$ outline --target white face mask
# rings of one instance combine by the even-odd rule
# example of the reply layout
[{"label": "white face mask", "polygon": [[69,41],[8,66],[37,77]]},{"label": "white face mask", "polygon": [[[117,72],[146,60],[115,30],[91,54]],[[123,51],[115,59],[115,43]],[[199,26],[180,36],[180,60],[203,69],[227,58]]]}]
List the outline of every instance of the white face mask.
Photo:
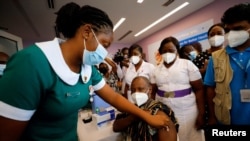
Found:
[{"label": "white face mask", "polygon": [[210,38],[209,38],[208,42],[209,40],[210,45],[214,47],[218,47],[222,45],[224,43],[225,39],[225,37],[221,35],[216,35],[214,36]]},{"label": "white face mask", "polygon": [[138,56],[133,56],[130,58],[130,62],[134,64],[135,65],[139,63],[140,59],[140,57]]},{"label": "white face mask", "polygon": [[147,93],[141,92],[136,92],[131,95],[131,96],[134,103],[138,106],[140,106],[147,102],[147,101],[149,98]]},{"label": "white face mask", "polygon": [[0,75],[3,75],[3,72],[6,67],[6,64],[0,64]]},{"label": "white face mask", "polygon": [[166,52],[168,53],[164,53],[162,56],[165,62],[168,64],[172,62],[173,62],[176,57],[176,53],[172,53]]},{"label": "white face mask", "polygon": [[243,30],[238,31],[232,30],[226,35],[227,40],[230,47],[236,47],[243,44],[244,43],[249,39],[249,34],[248,32],[249,28],[247,31]]}]

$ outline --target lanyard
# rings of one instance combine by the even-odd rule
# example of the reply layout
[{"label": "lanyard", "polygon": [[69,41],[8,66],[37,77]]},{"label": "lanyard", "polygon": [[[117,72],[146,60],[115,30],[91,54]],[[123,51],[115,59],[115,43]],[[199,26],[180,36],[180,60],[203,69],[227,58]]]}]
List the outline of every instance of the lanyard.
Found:
[{"label": "lanyard", "polygon": [[250,59],[249,59],[247,64],[245,68],[236,58],[230,56],[233,60],[242,70],[243,71],[244,71],[245,84],[245,88],[247,88],[247,69],[249,68],[250,64]]}]

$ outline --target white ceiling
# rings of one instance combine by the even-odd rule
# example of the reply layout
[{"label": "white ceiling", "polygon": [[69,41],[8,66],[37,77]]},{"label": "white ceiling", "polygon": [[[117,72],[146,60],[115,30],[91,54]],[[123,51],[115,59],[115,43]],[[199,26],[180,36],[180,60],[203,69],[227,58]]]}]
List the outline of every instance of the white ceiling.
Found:
[{"label": "white ceiling", "polygon": [[[3,28],[8,32],[21,37],[23,40],[24,45],[39,41],[49,40],[54,38],[55,35],[54,28],[56,16],[54,13],[58,11],[61,6],[69,2],[75,2],[81,6],[87,4],[101,9],[105,11],[110,17],[114,24],[122,17],[126,17],[127,18],[123,24],[115,31],[115,38],[114,43],[121,43],[130,44],[135,43],[150,35],[159,30],[190,14],[214,1],[215,0],[176,0],[166,7],[162,5],[169,0],[144,0],[143,4],[139,4],[134,0],[54,0],[54,9],[50,9],[48,6],[48,0],[0,0],[0,28]],[[183,9],[179,11],[165,20],[138,37],[134,37],[135,34],[172,10],[180,5],[186,1],[191,3]],[[130,29],[132,32],[126,36],[126,37],[119,41],[117,40],[129,31]]]}]

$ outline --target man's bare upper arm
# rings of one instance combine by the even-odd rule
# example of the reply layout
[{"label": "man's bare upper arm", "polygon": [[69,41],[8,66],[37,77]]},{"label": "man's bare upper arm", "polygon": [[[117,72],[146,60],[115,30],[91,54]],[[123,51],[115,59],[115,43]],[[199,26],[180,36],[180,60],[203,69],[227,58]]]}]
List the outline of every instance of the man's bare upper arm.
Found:
[{"label": "man's bare upper arm", "polygon": [[168,127],[164,128],[158,130],[158,137],[159,141],[177,141],[177,132],[174,124],[170,117],[162,111],[160,109],[157,113],[157,115],[163,115],[167,117],[168,117],[169,121],[169,123]]}]

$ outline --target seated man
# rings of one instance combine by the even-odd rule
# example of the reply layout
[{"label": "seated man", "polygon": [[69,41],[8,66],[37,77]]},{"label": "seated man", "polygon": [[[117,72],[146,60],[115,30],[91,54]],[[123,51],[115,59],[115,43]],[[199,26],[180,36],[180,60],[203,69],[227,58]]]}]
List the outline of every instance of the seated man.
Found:
[{"label": "seated man", "polygon": [[113,131],[116,132],[122,132],[123,139],[127,141],[176,141],[177,139],[178,126],[179,126],[173,112],[170,108],[163,104],[150,98],[150,94],[152,89],[149,81],[146,77],[140,76],[136,76],[133,80],[131,84],[131,94],[133,101],[136,105],[154,115],[158,114],[159,115],[163,115],[167,116],[170,120],[169,124],[166,128],[160,129],[158,130],[151,127],[145,122],[137,117],[133,116],[135,115],[130,115],[126,113],[122,113],[118,114],[113,124]]}]

